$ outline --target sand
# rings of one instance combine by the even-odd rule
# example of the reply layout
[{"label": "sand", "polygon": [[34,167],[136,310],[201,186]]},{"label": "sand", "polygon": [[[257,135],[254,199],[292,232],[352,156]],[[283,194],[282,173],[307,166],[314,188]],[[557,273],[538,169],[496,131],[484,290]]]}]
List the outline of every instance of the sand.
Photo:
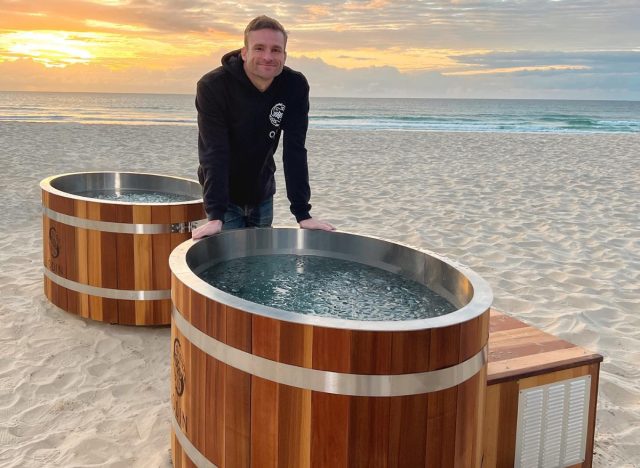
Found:
[{"label": "sand", "polygon": [[[308,140],[314,213],[346,231],[378,236],[435,251],[470,266],[494,288],[494,306],[559,337],[604,355],[599,392],[594,467],[640,467],[640,167],[639,158],[640,135],[580,135],[311,131]],[[142,328],[109,325],[77,318],[49,304],[42,292],[42,249],[39,181],[47,176],[68,172],[95,170],[146,171],[194,178],[196,166],[196,131],[194,127],[88,126],[69,124],[0,124],[0,193],[4,208],[0,252],[0,466],[13,467],[72,466],[170,467],[169,328]],[[276,197],[275,224],[293,225],[283,190]]]}]

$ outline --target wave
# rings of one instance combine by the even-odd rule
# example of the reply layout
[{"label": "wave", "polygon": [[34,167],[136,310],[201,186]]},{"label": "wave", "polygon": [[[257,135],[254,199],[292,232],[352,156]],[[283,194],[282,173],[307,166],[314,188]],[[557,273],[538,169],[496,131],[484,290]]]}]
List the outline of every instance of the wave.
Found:
[{"label": "wave", "polygon": [[134,116],[83,116],[65,115],[48,114],[44,115],[0,115],[0,121],[11,122],[21,122],[25,123],[29,122],[42,123],[66,123],[104,125],[191,125],[195,126],[197,122],[195,118],[181,118]]},{"label": "wave", "polygon": [[310,127],[318,129],[374,130],[455,131],[506,132],[572,133],[582,132],[589,133],[631,133],[640,132],[640,120],[609,120],[577,116],[516,116],[512,115],[458,116],[453,117],[435,116],[387,116],[365,115],[348,115],[312,115],[310,119]]}]

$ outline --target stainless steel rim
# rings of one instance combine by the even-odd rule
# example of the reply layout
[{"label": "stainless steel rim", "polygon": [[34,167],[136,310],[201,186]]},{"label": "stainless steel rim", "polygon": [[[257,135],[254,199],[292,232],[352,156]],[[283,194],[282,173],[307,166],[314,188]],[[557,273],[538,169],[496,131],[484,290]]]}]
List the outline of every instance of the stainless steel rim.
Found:
[{"label": "stainless steel rim", "polygon": [[74,291],[80,293],[110,299],[137,300],[165,300],[171,298],[171,290],[129,290],[105,288],[88,285],[76,282],[62,277],[54,273],[45,267],[44,270],[44,275],[52,281],[60,286]]},{"label": "stainless steel rim", "polygon": [[206,221],[205,219],[187,222],[166,224],[120,223],[93,220],[72,216],[57,212],[43,205],[43,214],[52,220],[58,222],[71,226],[85,229],[124,234],[155,234],[178,233],[185,233],[193,231],[200,223]]},{"label": "stainless steel rim", "polygon": [[[84,172],[60,174],[43,179],[40,183],[41,190],[63,197],[98,203],[125,205],[161,206],[168,205],[185,205],[202,203],[202,194],[200,185],[197,181],[180,177],[149,173],[123,172]],[[146,203],[105,200],[83,196],[73,192],[81,192],[94,189],[92,190],[119,189],[123,190],[128,189],[145,189],[163,191],[190,196],[194,200],[166,203]],[[64,185],[65,189],[55,187]]]},{"label": "stainless steel rim", "polygon": [[[187,240],[175,248],[169,258],[170,269],[176,277],[190,289],[212,300],[246,312],[289,322],[333,328],[374,331],[405,331],[444,327],[465,322],[482,315],[489,309],[493,299],[491,288],[481,277],[467,267],[435,253],[398,243],[391,243],[379,238],[337,231],[333,232],[315,231],[293,228],[248,229],[227,231],[199,241]],[[277,253],[281,254],[324,255],[356,261],[396,272],[404,268],[413,271],[417,281],[421,282],[454,304],[459,310],[441,316],[415,320],[393,321],[360,321],[307,315],[278,309],[248,301],[219,290],[198,277],[198,270],[208,265],[190,266],[187,258],[193,248],[200,255],[210,259],[218,256],[220,261],[243,256]],[[330,251],[317,246],[338,241],[346,240],[355,244],[365,243],[354,255],[347,247],[341,251]],[[373,257],[368,258],[377,245],[385,250]],[[389,260],[394,254],[402,257],[393,266]],[[459,290],[457,296],[450,290]],[[244,247],[246,239],[250,247]]]},{"label": "stainless steel rim", "polygon": [[186,339],[201,350],[217,360],[246,373],[277,383],[314,391],[342,395],[376,397],[392,397],[430,393],[456,386],[472,377],[482,369],[487,362],[487,349],[486,345],[475,355],[463,362],[447,368],[418,373],[391,375],[370,375],[354,374],[325,371],[301,367],[270,360],[238,349],[221,342],[202,332],[187,321],[177,309],[172,309],[172,322]]}]

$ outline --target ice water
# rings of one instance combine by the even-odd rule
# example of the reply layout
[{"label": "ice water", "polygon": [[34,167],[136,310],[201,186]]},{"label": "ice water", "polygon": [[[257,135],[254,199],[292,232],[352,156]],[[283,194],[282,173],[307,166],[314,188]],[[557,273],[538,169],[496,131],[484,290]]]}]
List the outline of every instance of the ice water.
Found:
[{"label": "ice water", "polygon": [[457,309],[452,304],[420,283],[382,269],[347,260],[318,256],[286,254],[251,256],[234,259],[216,264],[201,273],[201,278],[220,290],[249,301],[283,310],[305,314],[355,320],[397,321],[428,318],[449,313]]},{"label": "ice water", "polygon": [[129,190],[121,190],[117,191],[111,190],[99,190],[97,191],[89,191],[76,194],[85,197],[108,201],[112,201],[147,204],[152,203],[173,203],[190,201],[196,198],[187,195],[155,191]]}]

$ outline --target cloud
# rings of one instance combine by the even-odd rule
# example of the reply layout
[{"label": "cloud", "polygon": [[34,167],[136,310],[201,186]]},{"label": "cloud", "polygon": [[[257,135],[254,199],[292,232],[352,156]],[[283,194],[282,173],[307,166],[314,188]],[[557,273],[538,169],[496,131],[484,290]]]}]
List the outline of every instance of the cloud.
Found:
[{"label": "cloud", "polygon": [[462,63],[477,65],[487,68],[498,68],[508,66],[528,66],[553,65],[559,63],[578,65],[601,66],[606,64],[619,66],[628,65],[640,70],[640,49],[638,50],[630,50],[558,51],[496,51],[483,54],[463,55],[456,56],[456,60]]},{"label": "cloud", "polygon": [[[0,0],[0,61],[0,89],[30,89],[147,92],[191,92],[198,76],[217,65],[221,52],[210,49],[230,50],[241,43],[244,26],[252,17],[264,13],[277,17],[290,32],[289,64],[309,74],[314,94],[326,96],[505,97],[558,97],[563,91],[567,97],[593,97],[638,98],[638,83],[640,31],[636,25],[640,12],[638,0],[583,0],[579,2],[528,0],[434,0],[430,2],[370,0],[287,0],[276,3],[216,0]],[[86,40],[93,62],[46,70],[30,60],[20,47],[11,50],[1,41],[14,31],[68,31],[70,40]]]},{"label": "cloud", "polygon": [[69,92],[100,92],[192,94],[195,92],[195,84],[202,75],[220,64],[218,52],[208,56],[180,59],[163,69],[151,69],[144,67],[134,66],[118,70],[114,70],[100,64],[77,64],[62,68],[48,69],[30,59],[24,59],[0,63],[0,89],[11,91],[46,91]]},{"label": "cloud", "polygon": [[273,4],[251,1],[187,0],[130,0],[126,2],[75,0],[24,0],[18,1],[0,0],[0,15],[4,28],[39,29],[57,27],[72,31],[86,31],[86,20],[103,22],[106,29],[110,23],[120,30],[126,25],[155,32],[205,33],[209,31],[240,36],[245,25],[252,17],[265,13],[277,17],[301,42],[314,41],[320,44],[390,47],[399,45],[435,48],[503,48],[508,44],[515,49],[596,47],[615,48],[630,48],[638,45],[637,19],[640,15],[640,3],[636,0],[584,0],[579,2],[528,0],[482,0],[455,2],[444,0],[425,2],[406,0],[299,1],[287,0]]},{"label": "cloud", "polygon": [[[519,67],[526,63],[531,69],[518,69],[506,74],[501,68],[499,73],[491,73],[491,67],[499,66],[513,69],[513,64],[500,53],[463,57],[465,64],[483,65],[488,74],[448,76],[439,71],[403,73],[391,67],[369,67],[346,70],[331,66],[319,59],[312,59],[307,57],[291,58],[287,64],[305,73],[311,85],[311,91],[313,96],[358,97],[503,98],[602,99],[640,100],[640,68],[635,64],[640,53],[613,53],[613,57],[606,52],[580,52],[575,54],[547,52],[543,54],[520,52],[515,63]],[[561,63],[560,58],[565,62],[573,64],[573,68],[548,67],[548,63]],[[547,58],[536,61],[535,57],[541,55]],[[532,64],[542,64],[536,69]]]},{"label": "cloud", "polygon": [[[581,53],[575,55],[588,58],[589,70],[546,69],[466,76],[446,76],[438,71],[404,73],[393,67],[364,67],[347,70],[330,65],[318,58],[290,56],[287,63],[290,67],[303,72],[310,82],[312,97],[372,97],[491,98],[606,99],[640,100],[640,67],[633,68],[637,55],[625,53],[609,55],[604,52]],[[0,90],[15,90],[85,92],[125,92],[193,94],[197,80],[206,72],[218,66],[225,50],[219,49],[208,55],[178,59],[162,69],[153,70],[143,67],[131,67],[115,71],[103,65],[89,64],[75,64],[64,68],[48,69],[30,59],[0,63]],[[533,56],[540,53],[519,52],[520,64],[555,62],[557,56],[578,63],[577,57],[549,52],[545,53],[547,60],[534,61]],[[487,67],[508,64],[502,54],[483,54],[482,63],[479,57],[465,57],[465,61],[476,64],[483,63]]]}]

